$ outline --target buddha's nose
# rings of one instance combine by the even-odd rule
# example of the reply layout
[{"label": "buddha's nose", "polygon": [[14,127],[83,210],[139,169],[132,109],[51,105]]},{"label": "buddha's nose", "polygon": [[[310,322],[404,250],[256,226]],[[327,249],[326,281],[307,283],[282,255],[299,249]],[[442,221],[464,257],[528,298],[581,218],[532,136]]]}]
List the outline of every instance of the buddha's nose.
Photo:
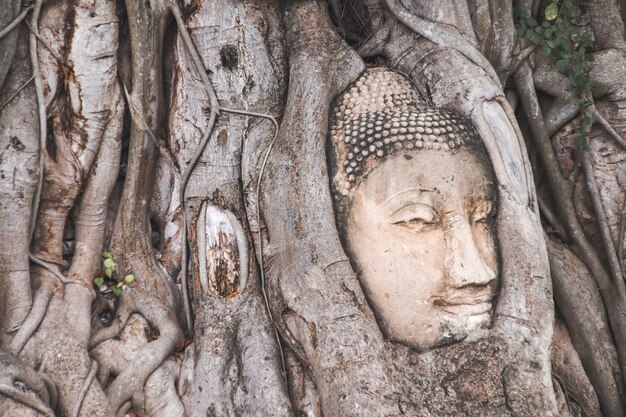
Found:
[{"label": "buddha's nose", "polygon": [[444,222],[444,233],[446,245],[445,267],[448,279],[448,285],[456,288],[460,288],[468,286],[481,287],[489,285],[496,277],[494,270],[486,263],[477,246],[474,235],[468,221],[463,215],[456,213],[451,213],[446,218]]}]

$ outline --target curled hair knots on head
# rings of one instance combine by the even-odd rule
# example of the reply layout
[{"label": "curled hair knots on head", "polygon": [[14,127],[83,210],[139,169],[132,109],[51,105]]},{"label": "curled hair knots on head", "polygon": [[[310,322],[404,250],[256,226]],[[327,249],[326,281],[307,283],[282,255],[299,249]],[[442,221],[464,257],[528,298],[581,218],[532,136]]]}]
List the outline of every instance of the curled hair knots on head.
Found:
[{"label": "curled hair knots on head", "polygon": [[385,67],[374,67],[368,69],[352,86],[336,99],[331,118],[330,128],[331,156],[330,166],[332,181],[331,187],[337,210],[341,213],[351,192],[364,176],[387,157],[399,150],[415,150],[428,149],[450,151],[469,144],[481,143],[480,138],[466,118],[456,113],[442,109],[427,108],[419,98],[416,90],[406,77]]}]

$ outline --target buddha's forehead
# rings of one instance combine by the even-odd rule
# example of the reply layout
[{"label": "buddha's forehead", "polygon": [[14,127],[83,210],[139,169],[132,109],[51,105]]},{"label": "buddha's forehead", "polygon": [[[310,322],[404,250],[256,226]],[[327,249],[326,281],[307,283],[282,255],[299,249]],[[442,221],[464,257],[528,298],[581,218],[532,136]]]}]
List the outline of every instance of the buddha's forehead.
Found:
[{"label": "buddha's forehead", "polygon": [[495,178],[480,149],[465,147],[455,151],[430,150],[410,151],[402,151],[386,159],[365,176],[354,191],[354,197],[362,202],[369,202],[377,205],[391,208],[413,203],[439,204],[443,210],[447,206],[464,205],[468,200],[479,199],[495,199]]}]

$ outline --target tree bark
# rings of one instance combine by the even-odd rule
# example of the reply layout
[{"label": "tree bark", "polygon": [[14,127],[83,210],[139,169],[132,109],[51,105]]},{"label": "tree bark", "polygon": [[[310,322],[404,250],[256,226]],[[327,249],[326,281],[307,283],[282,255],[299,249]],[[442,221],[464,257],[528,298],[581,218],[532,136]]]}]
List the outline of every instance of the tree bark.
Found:
[{"label": "tree bark", "polygon": [[[624,181],[624,32],[622,3],[593,0],[572,17],[565,0],[556,2],[558,19],[594,36],[588,75],[594,83],[581,95],[573,83],[575,74],[558,69],[555,59],[515,29],[518,19],[532,16],[542,29],[551,24],[544,12],[551,2],[474,0],[441,2],[409,0],[192,0],[25,2],[5,0],[0,17],[0,415],[132,416],[244,416],[557,415],[622,416],[625,412],[626,321]],[[471,121],[483,141],[497,178],[498,203],[499,291],[492,325],[457,343],[422,352],[386,338],[380,315],[364,295],[359,275],[341,243],[330,193],[328,135],[337,100],[369,66],[384,66],[407,77],[420,97],[418,105],[459,113]],[[576,146],[574,136],[588,125],[583,113],[592,119],[588,148]],[[562,41],[566,53],[582,53],[577,33]]]}]

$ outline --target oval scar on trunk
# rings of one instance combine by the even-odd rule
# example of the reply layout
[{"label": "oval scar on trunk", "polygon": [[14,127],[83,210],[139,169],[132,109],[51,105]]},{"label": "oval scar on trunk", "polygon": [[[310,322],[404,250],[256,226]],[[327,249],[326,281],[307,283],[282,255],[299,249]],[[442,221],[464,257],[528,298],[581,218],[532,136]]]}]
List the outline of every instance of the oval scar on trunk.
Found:
[{"label": "oval scar on trunk", "polygon": [[241,293],[246,287],[248,276],[248,243],[246,234],[239,221],[233,213],[218,206],[205,202],[202,206],[198,217],[197,226],[200,283],[203,291],[215,296],[231,298]]}]

